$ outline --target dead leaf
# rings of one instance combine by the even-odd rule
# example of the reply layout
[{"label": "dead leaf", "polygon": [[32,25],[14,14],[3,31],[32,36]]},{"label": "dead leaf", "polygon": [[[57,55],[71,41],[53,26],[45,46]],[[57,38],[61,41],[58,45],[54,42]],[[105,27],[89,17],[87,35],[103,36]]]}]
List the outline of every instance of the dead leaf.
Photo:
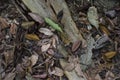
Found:
[{"label": "dead leaf", "polygon": [[52,45],[55,49],[56,47],[56,43],[57,45],[56,38],[54,37],[52,37],[51,41],[52,39]]},{"label": "dead leaf", "polygon": [[63,76],[64,75],[63,70],[58,67],[55,67],[54,72],[53,70],[54,73],[53,74],[57,76]]},{"label": "dead leaf", "polygon": [[53,50],[54,49],[50,49],[46,52],[49,52],[47,53],[53,56],[55,53]]},{"label": "dead leaf", "polygon": [[24,29],[28,29],[29,28],[35,24],[36,23],[32,21],[30,22],[23,22],[21,25]]},{"label": "dead leaf", "polygon": [[108,59],[113,58],[116,54],[116,52],[115,51],[112,51],[104,53],[104,57]]},{"label": "dead leaf", "polygon": [[106,28],[107,27],[101,24],[99,26],[101,32],[109,36],[110,34],[109,30]]},{"label": "dead leaf", "polygon": [[35,34],[27,34],[26,33],[25,38],[29,40],[33,40],[37,41],[40,40],[38,36]]},{"label": "dead leaf", "polygon": [[75,67],[75,64],[73,63],[68,63],[64,66],[64,70],[68,71],[72,71]]},{"label": "dead leaf", "polygon": [[79,47],[81,43],[81,41],[77,41],[75,42],[74,42],[72,46],[72,50],[73,52],[77,50]]},{"label": "dead leaf", "polygon": [[98,29],[99,25],[98,18],[97,8],[96,8],[93,6],[89,8],[87,14],[88,19],[90,23]]},{"label": "dead leaf", "polygon": [[11,72],[7,75],[6,75],[4,80],[14,80],[16,73],[12,72]]},{"label": "dead leaf", "polygon": [[109,37],[105,34],[102,35],[102,36],[97,39],[94,45],[95,47],[95,49],[99,49],[106,45],[105,42],[109,41]]},{"label": "dead leaf", "polygon": [[52,31],[46,28],[40,28],[39,31],[44,34],[50,36],[54,35],[52,34],[54,33],[50,32]]},{"label": "dead leaf", "polygon": [[102,80],[100,76],[99,75],[98,73],[95,77],[95,80]]},{"label": "dead leaf", "polygon": [[43,52],[47,51],[49,48],[51,44],[45,44],[47,45],[42,45],[41,50]]},{"label": "dead leaf", "polygon": [[78,76],[83,77],[85,77],[80,67],[80,66],[79,62],[78,64],[76,64],[75,70]]},{"label": "dead leaf", "polygon": [[38,60],[38,55],[37,54],[33,54],[30,58],[31,62],[31,66],[34,66]]},{"label": "dead leaf", "polygon": [[5,19],[0,17],[0,30],[5,28],[9,27],[9,25]]},{"label": "dead leaf", "polygon": [[34,78],[42,78],[43,79],[47,77],[47,73],[42,73],[44,74],[32,75]]},{"label": "dead leaf", "polygon": [[13,59],[14,55],[13,50],[9,50],[4,52],[4,56],[6,64],[9,64]]},{"label": "dead leaf", "polygon": [[17,25],[13,23],[11,23],[10,28],[10,33],[14,35],[15,34],[16,34],[17,29]]},{"label": "dead leaf", "polygon": [[105,11],[105,15],[110,18],[112,19],[116,17],[116,11],[114,10],[110,10],[106,12]]},{"label": "dead leaf", "polygon": [[45,23],[44,22],[44,21],[40,16],[39,14],[35,13],[28,13],[28,15],[30,15],[33,19],[34,20],[37,22],[39,22],[41,24]]}]

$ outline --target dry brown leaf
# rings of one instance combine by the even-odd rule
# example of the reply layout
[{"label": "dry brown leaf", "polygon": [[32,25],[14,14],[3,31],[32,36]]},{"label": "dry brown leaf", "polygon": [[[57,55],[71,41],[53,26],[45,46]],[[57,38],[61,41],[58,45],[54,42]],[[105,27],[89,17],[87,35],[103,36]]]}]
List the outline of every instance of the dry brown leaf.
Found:
[{"label": "dry brown leaf", "polygon": [[101,23],[99,26],[101,32],[109,36],[110,34],[109,30],[103,25]]},{"label": "dry brown leaf", "polygon": [[14,80],[16,73],[11,72],[7,75],[6,75],[4,80]]},{"label": "dry brown leaf", "polygon": [[40,28],[39,31],[44,34],[50,36],[54,35],[52,34],[54,33],[50,32],[52,31],[46,28]]},{"label": "dry brown leaf", "polygon": [[81,41],[77,41],[75,42],[74,42],[72,46],[72,50],[73,52],[77,50],[79,47],[81,43]]},{"label": "dry brown leaf", "polygon": [[43,52],[47,51],[49,48],[51,44],[45,44],[47,45],[42,45],[41,50]]},{"label": "dry brown leaf", "polygon": [[10,31],[11,34],[16,34],[17,28],[16,24],[12,23],[11,22]]},{"label": "dry brown leaf", "polygon": [[115,51],[112,51],[104,53],[104,57],[108,59],[113,58],[116,54],[116,52]]},{"label": "dry brown leaf", "polygon": [[43,24],[44,22],[44,21],[40,16],[39,14],[35,13],[28,13],[33,19],[34,20],[37,22],[40,22],[38,23]]},{"label": "dry brown leaf", "polygon": [[0,17],[0,30],[5,28],[8,27],[9,27],[9,25],[5,19]]},{"label": "dry brown leaf", "polygon": [[24,29],[28,29],[29,28],[35,24],[36,23],[32,21],[30,22],[23,22],[21,25]]},{"label": "dry brown leaf", "polygon": [[54,49],[50,49],[46,52],[48,52],[48,54],[53,55],[56,53],[52,50]]},{"label": "dry brown leaf", "polygon": [[33,66],[34,66],[38,60],[38,55],[37,54],[33,54],[30,58],[32,64],[30,65]]},{"label": "dry brown leaf", "polygon": [[63,70],[58,67],[55,67],[54,72],[53,74],[57,76],[63,76],[64,75]]},{"label": "dry brown leaf", "polygon": [[38,40],[36,41],[40,40],[38,36],[35,34],[26,34],[25,37],[26,39],[31,40],[36,40],[34,41]]}]

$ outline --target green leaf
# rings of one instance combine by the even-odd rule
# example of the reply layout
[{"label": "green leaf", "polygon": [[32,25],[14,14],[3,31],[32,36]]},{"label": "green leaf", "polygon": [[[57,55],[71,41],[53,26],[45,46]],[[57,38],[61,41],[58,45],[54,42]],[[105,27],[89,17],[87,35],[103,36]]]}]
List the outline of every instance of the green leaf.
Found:
[{"label": "green leaf", "polygon": [[53,28],[58,31],[63,32],[60,26],[54,22],[50,19],[49,18],[45,18],[45,22],[51,26]]}]

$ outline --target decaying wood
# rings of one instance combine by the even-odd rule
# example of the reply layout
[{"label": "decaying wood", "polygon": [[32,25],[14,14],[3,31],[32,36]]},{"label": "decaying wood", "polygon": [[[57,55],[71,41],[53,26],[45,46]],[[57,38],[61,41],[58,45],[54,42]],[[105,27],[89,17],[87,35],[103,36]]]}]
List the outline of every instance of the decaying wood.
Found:
[{"label": "decaying wood", "polygon": [[[42,17],[44,18],[48,17],[56,22],[57,22],[56,14],[60,13],[58,12],[62,10],[63,10],[63,16],[61,22],[64,26],[64,31],[67,35],[69,39],[70,37],[71,42],[74,42],[79,40],[82,41],[82,44],[85,45],[85,41],[77,28],[75,23],[74,22],[71,17],[71,15],[67,6],[66,2],[63,0],[22,0],[23,2],[32,12],[37,13]],[[76,74],[74,70],[70,72],[66,71],[65,72],[65,73],[69,80],[86,80],[86,78],[81,77]],[[60,52],[61,53],[62,53],[64,57],[67,57],[68,56],[68,52],[64,49],[62,45],[59,45],[58,49]],[[64,59],[60,59],[60,63],[62,67],[65,66],[66,62],[64,61],[62,60]]]}]

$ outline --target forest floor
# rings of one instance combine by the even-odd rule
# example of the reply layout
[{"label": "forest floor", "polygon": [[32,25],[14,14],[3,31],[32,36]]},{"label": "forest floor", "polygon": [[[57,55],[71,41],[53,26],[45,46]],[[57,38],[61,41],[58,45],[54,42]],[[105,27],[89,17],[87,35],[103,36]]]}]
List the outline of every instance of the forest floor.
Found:
[{"label": "forest floor", "polygon": [[[95,47],[90,48],[92,53],[92,58],[91,56],[92,61],[89,65],[82,63],[81,63],[79,58],[84,54],[85,54],[86,47],[82,46],[86,46],[79,40],[73,43],[67,44],[63,43],[68,41],[61,41],[64,40],[60,37],[63,36],[58,32],[62,32],[62,28],[54,26],[55,27],[50,27],[46,21],[37,14],[33,13],[28,9],[24,7],[21,1],[22,0],[0,0],[0,80],[68,80],[68,76],[64,73],[66,69],[66,71],[70,72],[74,69],[78,76],[86,77],[87,80],[120,80],[120,3],[114,3],[114,5],[108,8],[104,7],[107,5],[99,5],[99,7],[97,2],[90,2],[86,0],[65,0],[67,4],[70,11],[72,17],[75,23],[83,38],[87,41],[88,37],[91,36],[94,40],[95,43],[92,45]],[[63,57],[65,56],[61,54],[57,48],[58,48],[59,44],[62,44],[69,54],[69,57],[65,58]],[[65,13],[61,10],[57,15],[58,22],[57,23],[58,25],[62,25],[60,21]],[[68,63],[64,66],[64,70],[59,61],[60,59],[65,59]],[[82,71],[80,65],[84,65],[88,67]]]}]

